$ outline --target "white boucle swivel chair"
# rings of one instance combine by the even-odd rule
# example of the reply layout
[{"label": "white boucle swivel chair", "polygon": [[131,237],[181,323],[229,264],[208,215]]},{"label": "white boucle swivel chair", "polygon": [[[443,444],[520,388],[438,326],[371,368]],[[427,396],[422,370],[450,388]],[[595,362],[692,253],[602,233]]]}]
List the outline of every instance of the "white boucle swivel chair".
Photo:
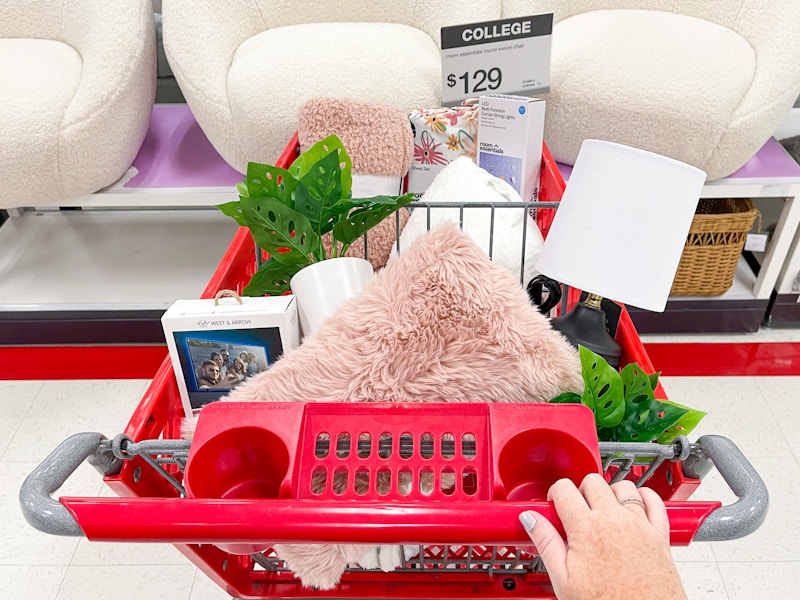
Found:
[{"label": "white boucle swivel chair", "polygon": [[548,100],[545,139],[556,160],[573,165],[582,141],[587,138],[603,139],[646,149],[690,163],[706,171],[710,180],[728,175],[740,167],[770,138],[800,93],[800,0],[516,0],[503,0],[503,17],[549,11],[555,12],[552,57],[552,85]]},{"label": "white boucle swivel chair", "polygon": [[248,161],[274,163],[296,129],[298,108],[312,97],[326,96],[378,102],[406,110],[440,105],[440,26],[500,18],[501,0],[396,1],[272,0],[169,0],[163,4],[163,36],[168,59],[188,104],[204,132],[220,154],[233,167],[243,173]]},{"label": "white boucle swivel chair", "polygon": [[0,208],[55,205],[63,200],[89,194],[111,184],[124,174],[137,154],[146,133],[154,98],[156,65],[152,0],[0,0]]}]

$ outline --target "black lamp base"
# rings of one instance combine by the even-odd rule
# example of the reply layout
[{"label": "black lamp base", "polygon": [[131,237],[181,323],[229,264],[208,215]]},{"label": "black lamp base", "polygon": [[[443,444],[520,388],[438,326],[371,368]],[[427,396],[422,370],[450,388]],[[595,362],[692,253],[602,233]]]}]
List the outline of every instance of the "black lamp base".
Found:
[{"label": "black lamp base", "polygon": [[596,308],[588,305],[583,301],[574,306],[572,310],[563,316],[551,320],[552,326],[559,331],[575,346],[581,345],[603,357],[612,367],[618,369],[621,361],[621,347],[609,334],[605,325],[605,312],[600,308]]}]

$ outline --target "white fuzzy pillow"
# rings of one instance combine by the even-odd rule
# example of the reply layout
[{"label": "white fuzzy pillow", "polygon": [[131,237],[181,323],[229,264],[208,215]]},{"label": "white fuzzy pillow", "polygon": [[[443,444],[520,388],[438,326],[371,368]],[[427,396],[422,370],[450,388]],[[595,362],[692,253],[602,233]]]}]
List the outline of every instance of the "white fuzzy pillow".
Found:
[{"label": "white fuzzy pillow", "polygon": [[[494,262],[506,268],[518,279],[521,269],[521,258],[524,226],[528,228],[525,236],[524,280],[520,283],[526,284],[536,273],[534,268],[543,245],[543,236],[525,208],[494,208],[494,224],[492,228],[492,209],[466,206],[463,211],[463,229],[484,252],[489,256],[491,240],[491,257]],[[521,197],[508,183],[490,174],[467,157],[460,157],[444,167],[421,198],[422,202],[433,202],[495,203],[522,202]],[[421,235],[443,223],[460,223],[462,215],[460,208],[440,208],[415,208],[400,237],[400,253],[404,251]]]}]

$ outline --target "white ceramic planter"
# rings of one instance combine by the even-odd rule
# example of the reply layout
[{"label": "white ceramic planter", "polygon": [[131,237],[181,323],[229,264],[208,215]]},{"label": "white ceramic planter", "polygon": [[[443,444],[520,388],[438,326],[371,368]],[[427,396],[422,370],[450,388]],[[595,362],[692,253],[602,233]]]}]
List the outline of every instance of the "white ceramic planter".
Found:
[{"label": "white ceramic planter", "polygon": [[374,275],[373,267],[366,259],[351,257],[339,257],[318,262],[304,268],[291,278],[290,285],[292,292],[296,297],[301,327],[304,337],[315,334],[322,322],[334,313],[342,303],[361,292],[367,283]]}]

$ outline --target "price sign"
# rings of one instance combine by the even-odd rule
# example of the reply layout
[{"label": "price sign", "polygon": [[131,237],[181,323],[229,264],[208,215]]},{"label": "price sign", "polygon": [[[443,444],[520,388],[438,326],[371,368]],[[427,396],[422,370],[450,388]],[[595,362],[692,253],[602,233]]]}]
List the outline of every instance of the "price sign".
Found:
[{"label": "price sign", "polygon": [[553,13],[448,27],[441,28],[442,56],[442,105],[456,104],[466,99],[490,93],[532,95],[549,91],[550,81],[551,38],[553,22]]}]

